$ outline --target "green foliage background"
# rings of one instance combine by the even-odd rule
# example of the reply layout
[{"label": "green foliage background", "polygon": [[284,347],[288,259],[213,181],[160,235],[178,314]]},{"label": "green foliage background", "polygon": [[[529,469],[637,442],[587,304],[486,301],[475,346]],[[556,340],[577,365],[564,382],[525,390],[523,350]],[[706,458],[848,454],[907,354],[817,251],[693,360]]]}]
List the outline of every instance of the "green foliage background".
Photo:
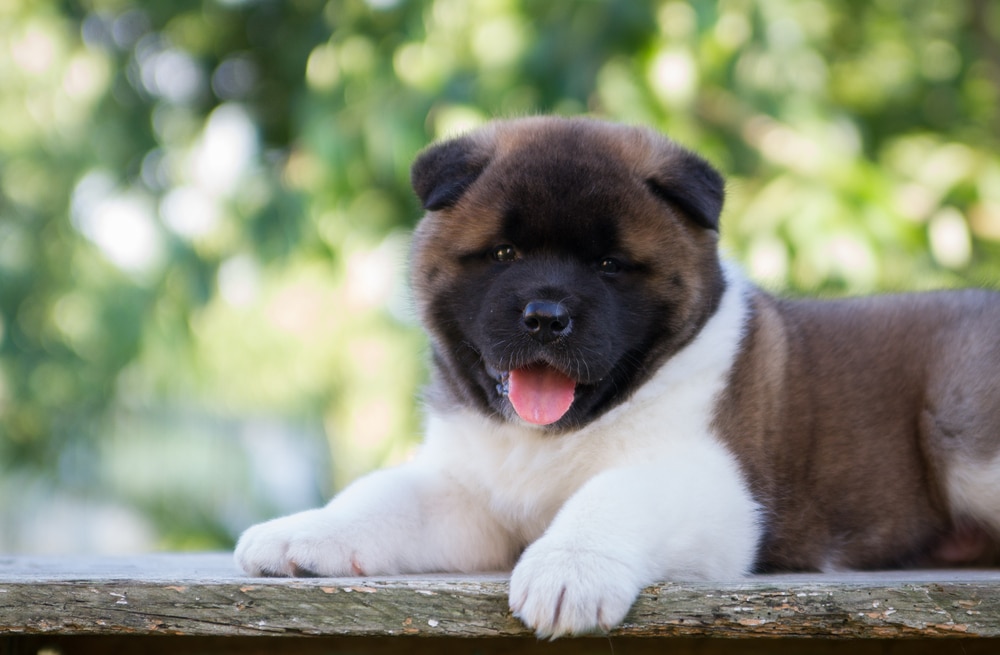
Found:
[{"label": "green foliage background", "polygon": [[[389,0],[1,0],[0,7],[0,345],[0,549],[114,549],[116,544],[45,527],[101,508],[110,532],[138,523],[138,547],[225,547],[248,522],[317,502],[364,470],[404,458],[419,435],[417,392],[423,376],[423,340],[412,321],[405,290],[406,233],[421,213],[408,187],[408,165],[427,142],[495,117],[545,112],[594,115],[655,126],[710,158],[728,177],[729,197],[723,223],[726,250],[766,287],[789,292],[845,293],[995,283],[1000,273],[1000,168],[997,99],[1000,92],[1000,4],[986,0],[759,0],[679,1]],[[280,485],[261,486],[252,459],[305,483],[281,500]]]}]

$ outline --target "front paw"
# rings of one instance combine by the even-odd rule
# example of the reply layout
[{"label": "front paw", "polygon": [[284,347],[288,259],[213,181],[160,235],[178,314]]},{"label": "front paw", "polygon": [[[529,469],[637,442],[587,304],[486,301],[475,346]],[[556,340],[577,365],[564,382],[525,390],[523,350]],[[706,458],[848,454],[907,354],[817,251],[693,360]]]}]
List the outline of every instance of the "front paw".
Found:
[{"label": "front paw", "polygon": [[[387,569],[378,544],[367,543],[360,530],[344,525],[323,508],[298,513],[256,525],[245,531],[238,541],[235,551],[235,558],[240,567],[249,574],[257,576],[317,577],[361,576],[371,572],[371,568]],[[391,573],[380,569],[378,573]]]},{"label": "front paw", "polygon": [[549,547],[542,539],[527,549],[513,571],[510,586],[510,607],[513,613],[542,638],[553,638],[590,632],[597,630],[606,631],[619,624],[624,618],[641,589],[632,569],[612,554],[568,547]]}]

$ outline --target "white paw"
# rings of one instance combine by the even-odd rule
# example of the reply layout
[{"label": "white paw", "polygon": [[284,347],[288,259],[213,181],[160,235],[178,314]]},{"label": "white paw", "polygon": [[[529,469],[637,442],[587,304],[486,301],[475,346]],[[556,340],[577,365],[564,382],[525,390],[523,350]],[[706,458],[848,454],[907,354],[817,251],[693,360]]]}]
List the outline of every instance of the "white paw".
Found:
[{"label": "white paw", "polygon": [[385,574],[394,573],[384,546],[373,542],[368,530],[339,519],[325,508],[297,513],[256,525],[245,531],[238,541],[235,551],[236,562],[250,575],[265,576],[321,577],[360,576],[374,573]]},{"label": "white paw", "polygon": [[565,547],[548,547],[544,538],[527,549],[513,571],[510,586],[510,607],[513,613],[542,638],[553,638],[590,632],[597,630],[606,631],[619,624],[624,618],[641,589],[632,569],[612,553],[604,553]]}]

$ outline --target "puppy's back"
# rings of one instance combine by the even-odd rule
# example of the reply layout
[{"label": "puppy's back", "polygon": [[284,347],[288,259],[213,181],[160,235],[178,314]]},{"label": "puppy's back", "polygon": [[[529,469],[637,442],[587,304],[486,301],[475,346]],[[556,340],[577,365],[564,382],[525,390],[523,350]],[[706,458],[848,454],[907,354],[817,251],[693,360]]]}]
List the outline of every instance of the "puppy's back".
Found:
[{"label": "puppy's back", "polygon": [[[754,488],[772,515],[758,561],[762,569],[872,568],[904,565],[918,560],[959,523],[970,519],[1000,533],[1000,498],[987,508],[956,498],[954,479],[963,476],[969,461],[1000,462],[1000,294],[977,290],[824,301],[777,300],[760,292],[752,298],[753,314],[726,396],[720,402],[717,426],[724,439],[739,453]],[[991,478],[1000,479],[998,464]],[[981,502],[985,492],[972,495]]]}]

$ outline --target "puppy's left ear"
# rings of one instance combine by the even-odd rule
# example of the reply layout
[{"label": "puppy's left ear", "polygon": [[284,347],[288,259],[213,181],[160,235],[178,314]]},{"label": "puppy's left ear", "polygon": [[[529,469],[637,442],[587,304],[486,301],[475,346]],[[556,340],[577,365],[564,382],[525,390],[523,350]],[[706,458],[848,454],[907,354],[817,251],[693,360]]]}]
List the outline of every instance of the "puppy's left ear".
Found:
[{"label": "puppy's left ear", "polygon": [[443,209],[457,203],[467,189],[481,174],[488,162],[488,156],[482,152],[482,146],[469,136],[465,136],[434,145],[423,151],[414,162],[411,168],[411,184],[425,210],[432,211]]},{"label": "puppy's left ear", "polygon": [[647,179],[646,184],[650,191],[662,200],[682,211],[690,219],[703,228],[719,231],[719,220],[725,197],[723,178],[713,167],[700,157],[675,145],[668,158],[668,163],[662,166],[660,171]]}]

